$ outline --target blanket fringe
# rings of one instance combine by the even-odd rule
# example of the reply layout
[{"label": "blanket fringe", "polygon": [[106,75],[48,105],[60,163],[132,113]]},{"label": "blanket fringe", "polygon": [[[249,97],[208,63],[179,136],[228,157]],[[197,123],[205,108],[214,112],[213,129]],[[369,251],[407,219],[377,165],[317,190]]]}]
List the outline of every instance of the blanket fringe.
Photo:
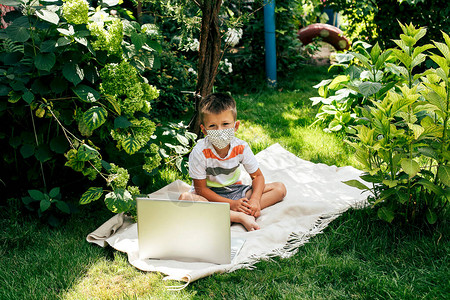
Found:
[{"label": "blanket fringe", "polygon": [[324,215],[319,217],[312,228],[307,232],[292,232],[289,237],[284,247],[276,249],[266,254],[262,255],[261,254],[250,256],[247,261],[238,264],[232,267],[228,272],[232,272],[242,268],[251,270],[256,268],[254,265],[262,260],[269,261],[275,257],[288,258],[294,255],[298,252],[300,246],[305,244],[314,236],[321,233],[330,223],[341,215],[346,209],[345,210],[335,213],[328,215]]}]

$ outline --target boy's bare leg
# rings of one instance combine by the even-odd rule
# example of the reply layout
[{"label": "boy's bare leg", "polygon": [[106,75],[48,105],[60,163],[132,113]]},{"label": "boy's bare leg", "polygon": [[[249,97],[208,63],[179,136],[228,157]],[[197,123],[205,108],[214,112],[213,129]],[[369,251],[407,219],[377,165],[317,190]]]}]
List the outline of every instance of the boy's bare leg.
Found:
[{"label": "boy's bare leg", "polygon": [[[271,183],[266,183],[260,200],[260,206],[261,210],[274,204],[281,201],[286,195],[287,192],[284,184],[280,182],[275,182]],[[252,194],[252,190],[248,190],[246,194],[246,198],[249,200]]]},{"label": "boy's bare leg", "polygon": [[[248,231],[251,231],[260,229],[259,225],[256,222],[255,217],[246,214],[241,212],[238,212],[230,210],[230,222],[233,223],[239,223],[243,225]],[[198,201],[207,202],[209,201],[205,198],[199,195],[187,192],[180,194],[179,200]]]},{"label": "boy's bare leg", "polygon": [[205,198],[199,195],[193,193],[187,192],[185,192],[180,195],[178,200],[192,201],[207,202],[209,201]]}]

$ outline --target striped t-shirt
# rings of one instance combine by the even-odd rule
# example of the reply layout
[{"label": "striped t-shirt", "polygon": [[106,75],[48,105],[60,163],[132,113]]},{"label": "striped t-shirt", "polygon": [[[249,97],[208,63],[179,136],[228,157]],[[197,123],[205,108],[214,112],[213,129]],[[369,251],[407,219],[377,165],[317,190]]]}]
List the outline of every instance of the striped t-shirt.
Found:
[{"label": "striped t-shirt", "polygon": [[189,174],[192,179],[199,179],[197,180],[207,179],[207,187],[222,187],[237,183],[240,177],[240,171],[239,167],[241,163],[247,172],[251,174],[257,171],[259,167],[258,163],[252,151],[246,142],[235,137],[230,143],[230,148],[226,157],[222,158],[218,155],[207,136],[203,139],[199,140],[189,156]]}]

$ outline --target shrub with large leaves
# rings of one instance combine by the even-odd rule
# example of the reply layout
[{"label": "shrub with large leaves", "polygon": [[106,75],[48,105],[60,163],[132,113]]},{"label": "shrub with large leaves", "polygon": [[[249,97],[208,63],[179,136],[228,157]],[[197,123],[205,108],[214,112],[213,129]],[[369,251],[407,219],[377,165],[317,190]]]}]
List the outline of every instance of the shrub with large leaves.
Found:
[{"label": "shrub with large leaves", "polygon": [[[361,63],[372,69],[371,75],[374,79],[379,73],[381,78],[390,73],[396,77],[393,83],[386,84],[382,83],[371,92],[364,107],[360,107],[361,117],[364,121],[361,125],[356,126],[356,135],[350,143],[356,150],[356,157],[364,167],[365,174],[361,177],[366,183],[352,180],[345,183],[372,192],[371,202],[381,219],[391,222],[396,218],[409,222],[426,219],[431,225],[440,218],[447,218],[450,195],[450,171],[449,120],[450,92],[449,87],[450,53],[450,37],[442,32],[444,43],[435,41],[431,44],[418,45],[419,40],[426,35],[426,29],[401,24],[403,33],[398,40],[394,40],[398,47],[384,52],[376,46],[371,51],[372,62],[360,55],[354,55]],[[428,58],[436,64],[435,68],[426,69],[424,73],[416,71]],[[384,54],[382,61],[389,61],[384,66],[376,61]]]},{"label": "shrub with large leaves", "polygon": [[[105,196],[106,205],[115,212],[128,211],[133,208],[131,195],[141,192],[129,181],[137,175],[149,176],[152,169],[158,167],[161,159],[154,138],[155,125],[149,117],[152,102],[160,92],[139,74],[159,64],[158,55],[162,49],[155,39],[157,33],[153,24],[140,24],[109,13],[116,1],[100,1],[97,8],[90,7],[86,0],[42,1],[8,0],[6,4],[17,8],[12,23],[5,29],[0,30],[1,45],[0,64],[0,144],[3,156],[0,177],[5,181],[12,196],[18,196],[28,189],[44,188],[47,193],[47,184],[63,186],[72,193],[79,193],[80,184],[71,184],[77,181],[76,174],[67,172],[68,167],[94,180],[99,177],[103,178],[110,189],[105,191],[102,187],[87,187],[80,202],[85,204]],[[125,160],[134,155],[133,162],[146,168],[127,170]],[[125,11],[119,7],[118,11]]]}]

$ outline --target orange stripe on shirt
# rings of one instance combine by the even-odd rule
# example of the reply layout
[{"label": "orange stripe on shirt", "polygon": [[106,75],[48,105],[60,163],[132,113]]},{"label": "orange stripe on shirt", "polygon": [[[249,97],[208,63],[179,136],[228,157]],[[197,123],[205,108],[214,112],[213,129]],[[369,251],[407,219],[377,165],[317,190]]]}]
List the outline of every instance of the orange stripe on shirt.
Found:
[{"label": "orange stripe on shirt", "polygon": [[235,157],[240,154],[243,154],[245,146],[243,145],[238,145],[233,148],[228,158],[221,158],[216,156],[213,152],[212,149],[207,148],[202,151],[206,159],[210,158],[215,159],[223,161],[228,160]]}]

